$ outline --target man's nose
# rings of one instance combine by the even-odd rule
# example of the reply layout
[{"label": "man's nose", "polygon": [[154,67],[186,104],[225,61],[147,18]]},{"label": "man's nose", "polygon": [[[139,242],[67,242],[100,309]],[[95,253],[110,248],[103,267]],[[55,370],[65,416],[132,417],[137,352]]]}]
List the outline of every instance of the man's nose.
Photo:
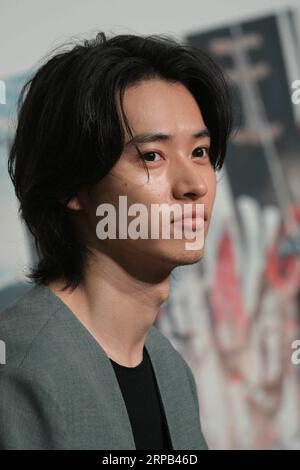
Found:
[{"label": "man's nose", "polygon": [[206,175],[205,168],[198,164],[191,158],[184,158],[178,157],[174,163],[172,170],[172,182],[173,194],[174,198],[179,199],[189,199],[196,200],[200,197],[202,197],[206,194],[208,189],[205,175]]}]

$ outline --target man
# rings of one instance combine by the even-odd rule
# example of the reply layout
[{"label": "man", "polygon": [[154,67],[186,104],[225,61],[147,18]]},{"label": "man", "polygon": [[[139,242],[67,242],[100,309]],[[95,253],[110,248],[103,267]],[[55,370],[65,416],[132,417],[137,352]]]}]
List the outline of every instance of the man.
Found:
[{"label": "man", "polygon": [[[7,360],[0,370],[0,447],[6,449],[206,449],[207,445],[201,430],[196,384],[191,369],[183,358],[153,324],[162,303],[168,298],[171,272],[176,266],[196,263],[203,256],[203,245],[187,250],[187,237],[151,238],[123,237],[104,237],[99,222],[102,208],[113,207],[121,217],[113,226],[118,234],[122,219],[119,196],[126,197],[127,208],[140,203],[146,209],[149,235],[151,207],[156,204],[187,206],[192,210],[189,217],[179,219],[184,226],[197,229],[196,204],[204,208],[202,215],[204,239],[208,230],[216,189],[216,171],[222,167],[231,126],[231,112],[229,92],[222,73],[214,62],[203,53],[162,36],[119,35],[108,39],[103,32],[94,39],[55,55],[41,67],[23,89],[17,129],[9,157],[9,170],[20,205],[20,214],[34,237],[40,261],[28,274],[35,285],[0,316],[0,337],[6,344]],[[174,236],[176,219],[172,217],[169,225]],[[128,211],[127,225],[132,221],[133,212]]]}]

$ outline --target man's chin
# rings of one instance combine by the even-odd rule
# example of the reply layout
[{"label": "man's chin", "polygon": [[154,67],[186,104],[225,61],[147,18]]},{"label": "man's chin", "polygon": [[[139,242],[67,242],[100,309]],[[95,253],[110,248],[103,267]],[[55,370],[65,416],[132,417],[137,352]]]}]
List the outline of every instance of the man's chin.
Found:
[{"label": "man's chin", "polygon": [[181,263],[182,265],[187,264],[194,264],[198,262],[202,259],[204,253],[203,250],[198,250],[200,251],[193,251],[187,252],[183,255],[181,259]]},{"label": "man's chin", "polygon": [[175,268],[177,266],[190,265],[195,264],[201,260],[204,254],[204,246],[203,248],[196,250],[183,250],[175,251],[171,254],[169,254],[169,258]]}]

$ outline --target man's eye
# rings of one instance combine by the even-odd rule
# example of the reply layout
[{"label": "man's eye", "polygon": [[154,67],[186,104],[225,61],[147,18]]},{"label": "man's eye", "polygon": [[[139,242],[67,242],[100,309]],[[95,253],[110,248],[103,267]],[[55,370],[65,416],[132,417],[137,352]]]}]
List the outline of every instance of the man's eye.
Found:
[{"label": "man's eye", "polygon": [[149,162],[155,162],[160,160],[155,160],[155,155],[160,156],[157,152],[149,152],[141,155],[141,159],[143,159]]},{"label": "man's eye", "polygon": [[206,147],[199,147],[195,149],[194,152],[201,151],[195,156],[199,156],[203,158],[204,157],[209,156],[209,149]]},{"label": "man's eye", "polygon": [[[160,155],[158,152],[148,152],[141,155],[140,158],[148,162],[156,162],[160,160],[156,158],[161,156]],[[202,158],[209,157],[209,148],[205,147],[199,147],[195,149],[193,153]]]}]

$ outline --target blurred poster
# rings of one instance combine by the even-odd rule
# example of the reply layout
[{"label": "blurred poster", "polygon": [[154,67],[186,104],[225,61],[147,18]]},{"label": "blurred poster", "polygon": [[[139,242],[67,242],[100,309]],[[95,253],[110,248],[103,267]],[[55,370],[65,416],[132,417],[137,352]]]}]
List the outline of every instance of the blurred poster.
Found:
[{"label": "blurred poster", "polygon": [[300,337],[300,160],[299,115],[291,101],[291,81],[300,77],[299,46],[292,14],[288,12],[244,22],[207,32],[188,35],[188,42],[210,54],[230,77],[236,110],[240,116],[239,128],[233,137],[229,147],[225,167],[218,176],[218,188],[214,214],[207,241],[203,260],[196,265],[175,270],[170,298],[161,310],[157,324],[189,362],[197,381],[203,429],[210,447],[214,449],[300,449],[300,397],[299,366],[292,363],[292,342]]}]

